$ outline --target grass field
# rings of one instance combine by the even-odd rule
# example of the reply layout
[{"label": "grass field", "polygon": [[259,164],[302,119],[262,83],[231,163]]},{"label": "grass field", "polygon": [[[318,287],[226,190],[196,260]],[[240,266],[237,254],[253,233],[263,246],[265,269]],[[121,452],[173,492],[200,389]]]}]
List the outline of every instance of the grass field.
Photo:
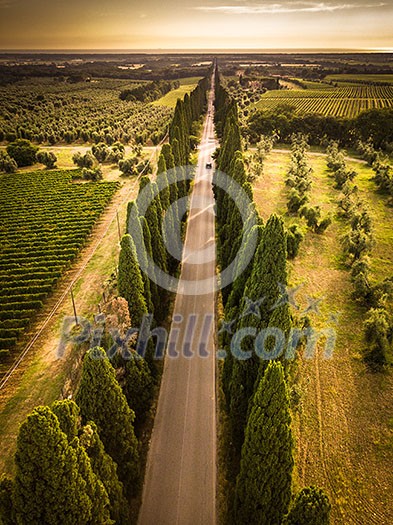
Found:
[{"label": "grass field", "polygon": [[183,99],[186,94],[191,92],[196,86],[201,77],[189,77],[187,78],[179,79],[180,83],[180,87],[171,91],[156,101],[155,100],[152,104],[156,106],[165,106],[169,108],[175,108],[178,98]]},{"label": "grass field", "polygon": [[[306,234],[298,256],[290,265],[290,286],[302,285],[295,297],[301,308],[295,314],[301,313],[307,305],[307,297],[321,298],[320,314],[311,314],[312,325],[317,328],[334,327],[337,333],[336,348],[331,360],[324,359],[320,350],[312,360],[298,359],[292,375],[296,390],[300,393],[300,401],[294,409],[294,424],[296,439],[296,460],[297,468],[295,483],[298,487],[313,484],[326,488],[331,498],[333,507],[332,525],[370,525],[393,523],[393,503],[391,497],[393,482],[393,434],[391,401],[393,394],[393,378],[391,374],[372,374],[367,371],[361,357],[364,347],[362,328],[365,312],[351,297],[352,286],[348,269],[343,258],[340,238],[348,228],[347,224],[336,216],[338,192],[334,187],[326,166],[326,156],[319,154],[310,154],[310,162],[314,170],[310,204],[322,206],[323,214],[332,213],[333,223],[322,236],[307,231],[301,219],[286,216],[286,191],[284,180],[289,161],[289,153],[274,151],[266,161],[265,174],[255,185],[255,198],[264,220],[273,212],[283,214],[287,225],[294,222],[301,224]],[[368,204],[373,221],[376,244],[372,254],[373,279],[379,280],[391,274],[393,217],[382,196],[376,193],[374,184],[370,179],[373,173],[364,163],[355,160],[347,164],[358,172],[357,182],[362,199]]]},{"label": "grass field", "polygon": [[322,89],[275,90],[266,92],[255,105],[256,108],[263,110],[269,110],[274,108],[281,104],[287,104],[293,106],[299,114],[316,113],[328,116],[355,117],[362,111],[377,108],[393,107],[393,86],[346,86],[336,88]]}]

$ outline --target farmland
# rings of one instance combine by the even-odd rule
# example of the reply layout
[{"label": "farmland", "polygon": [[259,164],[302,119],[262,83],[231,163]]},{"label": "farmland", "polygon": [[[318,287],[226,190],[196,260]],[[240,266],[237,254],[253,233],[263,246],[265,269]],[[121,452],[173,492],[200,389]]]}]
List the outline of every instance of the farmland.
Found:
[{"label": "farmland", "polygon": [[175,108],[178,98],[183,99],[186,94],[191,92],[195,87],[200,79],[200,77],[191,77],[189,78],[180,79],[180,87],[171,91],[159,99],[153,102],[153,106],[158,106],[171,108]]},{"label": "farmland", "polygon": [[[391,398],[393,386],[391,374],[366,374],[361,358],[366,346],[362,332],[365,315],[364,308],[351,297],[350,272],[343,260],[341,239],[348,226],[336,213],[340,193],[335,188],[326,166],[326,156],[318,153],[309,154],[309,162],[314,171],[312,178],[311,202],[320,205],[324,213],[332,213],[333,223],[322,236],[307,231],[301,219],[288,216],[286,208],[287,190],[284,182],[289,163],[289,153],[273,151],[266,160],[264,174],[254,185],[255,200],[264,220],[272,213],[280,213],[288,226],[296,222],[304,229],[305,237],[300,246],[299,254],[290,265],[290,286],[302,285],[295,297],[299,305],[305,304],[308,296],[322,298],[318,313],[312,313],[312,323],[319,327],[325,326],[332,312],[339,312],[336,347],[332,360],[324,359],[318,351],[315,361],[300,357],[292,377],[294,391],[300,392],[300,403],[294,410],[294,425],[297,445],[296,450],[298,469],[296,482],[299,486],[313,484],[324,486],[330,495],[333,506],[332,523],[339,525],[344,523],[363,524],[390,523],[393,515],[390,493],[392,478]],[[374,282],[391,275],[392,215],[384,196],[377,193],[371,169],[359,161],[352,160],[347,163],[358,173],[355,179],[362,199],[367,205],[372,218],[376,242],[372,254],[372,272]]]},{"label": "farmland", "polygon": [[315,113],[327,116],[334,116],[351,118],[355,117],[361,112],[366,110],[393,107],[393,86],[369,86],[348,86],[340,88],[323,89],[313,90],[314,89],[285,90],[269,91],[265,93],[255,105],[256,109],[267,110],[272,109],[282,104],[286,104],[295,107],[299,114]]},{"label": "farmland", "polygon": [[340,74],[338,75],[329,75],[326,77],[326,81],[329,81],[341,83],[345,82],[345,83],[368,84],[372,84],[374,83],[379,85],[384,84],[389,85],[393,84],[393,75],[389,74]]},{"label": "farmland", "polygon": [[99,142],[103,141],[110,144],[117,140],[127,143],[133,141],[144,143],[150,140],[157,143],[164,135],[172,113],[171,109],[165,106],[155,107],[148,103],[119,100],[119,96],[122,91],[143,84],[124,80],[98,79],[88,82],[78,82],[74,83],[62,82],[56,79],[36,78],[27,81],[20,81],[5,87],[0,87],[0,141],[18,138],[26,138],[40,144]]},{"label": "farmland", "polygon": [[93,226],[118,187],[117,183],[107,182],[84,184],[71,183],[75,171],[53,171],[51,172],[36,172],[2,176],[0,200],[1,204],[0,217],[2,227],[0,232],[1,248],[0,280],[1,284],[0,307],[0,347],[3,358],[7,358],[19,338],[43,303],[64,271],[78,254]]}]

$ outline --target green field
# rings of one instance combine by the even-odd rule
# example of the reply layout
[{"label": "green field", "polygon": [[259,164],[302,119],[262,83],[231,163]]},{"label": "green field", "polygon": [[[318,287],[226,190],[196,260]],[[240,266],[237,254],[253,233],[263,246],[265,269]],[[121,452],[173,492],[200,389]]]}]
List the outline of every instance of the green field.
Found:
[{"label": "green field", "polygon": [[393,107],[393,86],[349,86],[326,89],[316,89],[283,90],[267,91],[255,105],[258,109],[267,110],[273,109],[281,104],[285,104],[293,106],[299,114],[315,113],[327,116],[333,116],[353,118],[363,111],[373,109],[388,108]]},{"label": "green field", "polygon": [[326,81],[353,83],[370,84],[376,83],[381,84],[393,84],[393,75],[391,74],[340,74],[338,75],[330,75],[326,77]]},{"label": "green field", "polygon": [[10,358],[17,341],[62,274],[79,252],[98,217],[103,211],[118,187],[118,183],[108,182],[76,184],[71,181],[74,171],[28,172],[1,176],[0,207],[0,241],[1,245],[0,280],[1,285],[0,300],[0,350],[2,354],[2,361]]},{"label": "green field", "polygon": [[201,77],[189,77],[187,78],[179,79],[180,83],[180,87],[171,91],[156,101],[153,102],[152,105],[157,106],[164,106],[170,108],[175,108],[178,98],[183,99],[186,94],[191,92],[196,86]]}]

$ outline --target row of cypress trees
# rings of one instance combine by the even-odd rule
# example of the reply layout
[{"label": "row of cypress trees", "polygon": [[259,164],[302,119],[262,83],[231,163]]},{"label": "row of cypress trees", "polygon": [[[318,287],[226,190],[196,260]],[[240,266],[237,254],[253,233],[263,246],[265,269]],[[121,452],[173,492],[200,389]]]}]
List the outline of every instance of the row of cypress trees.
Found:
[{"label": "row of cypress trees", "polygon": [[[140,469],[139,446],[134,424],[142,421],[150,406],[157,371],[150,346],[144,359],[131,349],[132,356],[113,354],[111,363],[104,348],[97,347],[88,351],[84,359],[80,384],[74,401],[69,400],[57,401],[51,406],[36,407],[20,427],[15,458],[16,471],[14,479],[3,476],[0,480],[0,521],[1,525],[27,524],[104,525],[129,523],[128,499],[136,494],[140,485]],[[169,131],[169,143],[163,145],[158,162],[158,178],[163,178],[163,191],[153,199],[154,183],[146,176],[140,178],[140,191],[147,187],[147,197],[151,202],[144,216],[140,215],[135,200],[128,205],[127,222],[133,235],[125,234],[122,239],[119,259],[118,294],[127,300],[131,326],[139,327],[145,314],[154,314],[158,322],[166,315],[167,292],[162,289],[141,270],[140,258],[149,256],[161,270],[175,273],[179,262],[165,250],[162,228],[163,215],[172,205],[170,221],[182,219],[176,216],[178,199],[187,195],[189,185],[183,170],[189,163],[194,124],[205,110],[208,78],[203,78],[190,95],[178,101]],[[136,232],[144,239],[145,252],[137,253],[133,236]],[[123,390],[116,378],[123,377]]]},{"label": "row of cypress trees", "polygon": [[[252,188],[247,180],[236,104],[221,85],[219,74],[216,69],[215,125],[220,141],[217,162],[218,169],[229,177],[229,185],[238,184],[250,201],[241,198],[235,203],[227,192],[215,185],[218,255],[219,266],[224,270],[238,256],[239,262],[246,257],[251,260],[244,271],[229,285],[222,290],[225,326],[230,328],[221,331],[221,348],[227,352],[221,376],[230,426],[233,462],[232,480],[235,484],[234,500],[230,512],[229,521],[238,524],[279,525],[283,523],[302,525],[323,525],[328,523],[330,510],[329,500],[323,492],[313,487],[305,489],[292,502],[292,473],[294,465],[293,452],[294,443],[291,430],[291,415],[285,365],[280,359],[262,360],[254,353],[254,340],[250,337],[244,337],[241,352],[249,352],[250,359],[236,359],[232,353],[236,337],[232,333],[248,330],[255,334],[268,327],[278,328],[288,338],[292,323],[288,302],[282,299],[287,280],[287,251],[286,234],[282,218],[272,215],[264,225],[253,201]],[[247,220],[243,223],[238,207],[248,206]],[[273,350],[268,340],[265,351]],[[256,243],[255,253],[250,253]]]},{"label": "row of cypress trees", "polygon": [[[141,176],[138,199],[129,203],[127,217],[127,230],[132,235],[125,235],[121,243],[121,250],[119,262],[119,294],[129,302],[131,322],[139,326],[142,315],[148,312],[153,315],[156,322],[162,321],[167,315],[168,292],[156,284],[155,280],[147,276],[146,272],[140,272],[140,267],[145,268],[149,259],[163,272],[175,275],[178,270],[179,260],[181,252],[180,239],[175,239],[178,244],[175,251],[179,254],[179,258],[166,251],[165,233],[162,228],[164,215],[167,214],[166,218],[167,230],[172,231],[186,217],[180,217],[177,202],[188,195],[189,181],[186,172],[189,168],[192,138],[200,118],[206,108],[208,83],[208,77],[201,79],[195,89],[177,102],[169,130],[169,142],[162,146],[158,161],[157,177],[155,182],[147,176]],[[145,202],[150,203],[142,217],[138,209]],[[143,240],[143,249],[140,249],[139,238]],[[154,269],[150,267],[149,274],[154,274]],[[162,188],[159,192],[157,187]]]},{"label": "row of cypress trees", "polygon": [[103,349],[95,348],[87,353],[84,360],[81,382],[75,400],[56,401],[50,406],[36,407],[20,427],[15,458],[15,480],[3,476],[0,482],[0,521],[3,525],[48,524],[75,524],[104,525],[129,523],[128,499],[138,491],[140,476],[138,440],[135,435],[133,423],[135,417],[116,378],[114,370]]}]

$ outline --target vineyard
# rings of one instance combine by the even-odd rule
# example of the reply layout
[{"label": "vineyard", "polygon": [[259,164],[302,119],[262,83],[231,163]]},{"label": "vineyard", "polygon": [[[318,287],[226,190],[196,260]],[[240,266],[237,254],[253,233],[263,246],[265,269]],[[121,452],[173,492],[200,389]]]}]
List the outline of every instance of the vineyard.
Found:
[{"label": "vineyard", "polygon": [[361,112],[366,110],[393,107],[393,86],[369,86],[348,86],[340,88],[324,89],[314,90],[310,89],[300,90],[289,90],[269,91],[261,97],[260,101],[256,103],[255,108],[268,110],[272,109],[282,104],[286,104],[295,107],[297,112],[303,114],[311,113],[320,114],[327,116],[334,116],[351,118],[355,117]]},{"label": "vineyard", "polygon": [[1,361],[7,358],[36,312],[42,307],[44,300],[52,290],[56,282],[78,253],[97,219],[117,189],[118,184],[109,182],[78,184],[72,183],[72,171],[54,171],[46,173],[34,172],[1,176],[0,205],[0,240],[1,244],[0,281],[0,351]]},{"label": "vineyard", "polygon": [[26,138],[36,143],[48,143],[52,145],[59,143],[88,142],[104,142],[111,144],[116,141],[145,143],[150,140],[156,144],[164,135],[173,111],[165,106],[153,106],[149,103],[125,101],[119,98],[120,93],[126,89],[135,88],[143,84],[131,81],[102,79],[89,82],[67,83],[52,79],[31,79],[27,81],[22,81],[0,88],[0,141],[6,140],[11,141],[17,138]]},{"label": "vineyard", "polygon": [[393,75],[389,74],[341,74],[337,75],[330,75],[326,77],[326,81],[330,81],[342,83],[342,82],[349,83],[364,84],[362,83],[373,84],[377,84],[379,85],[384,84],[389,85],[393,84]]}]

